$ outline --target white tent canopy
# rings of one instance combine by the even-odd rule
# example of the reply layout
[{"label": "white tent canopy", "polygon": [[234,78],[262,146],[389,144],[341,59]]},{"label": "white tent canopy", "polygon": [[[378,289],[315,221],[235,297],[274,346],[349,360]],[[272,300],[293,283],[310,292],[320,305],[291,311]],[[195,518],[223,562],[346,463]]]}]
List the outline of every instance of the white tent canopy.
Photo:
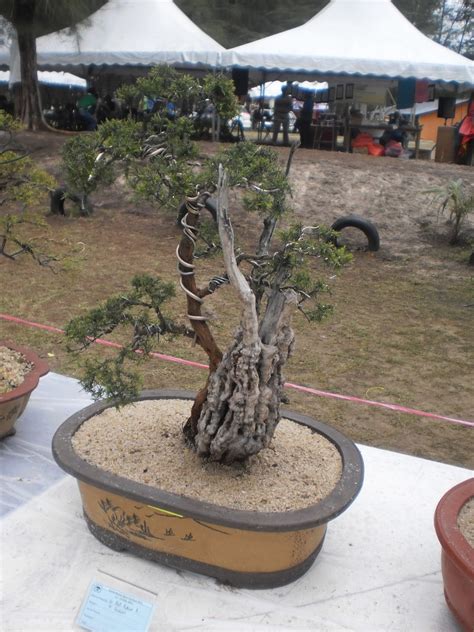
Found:
[{"label": "white tent canopy", "polygon": [[[71,87],[77,89],[86,89],[87,85],[86,80],[69,73],[50,71],[38,71],[38,79],[39,83],[49,86]],[[10,71],[0,71],[0,83],[10,83]]]},{"label": "white tent canopy", "polygon": [[38,65],[43,68],[52,67],[67,67],[96,65],[119,66],[147,66],[162,63],[183,67],[213,67],[217,64],[219,51],[224,50],[222,46],[206,34],[198,27],[170,0],[109,0],[106,4],[80,24],[75,32],[67,29],[38,38],[37,43]]},{"label": "white tent canopy", "polygon": [[237,47],[222,53],[223,66],[245,68],[265,71],[267,78],[280,76],[284,73],[309,73],[314,76],[329,77],[337,75],[372,77],[427,79],[434,82],[453,82],[459,84],[474,85],[474,62],[428,38],[415,28],[389,0],[332,0],[327,6],[302,26]]},{"label": "white tent canopy", "polygon": [[[267,82],[264,85],[256,86],[249,90],[249,96],[252,98],[258,98],[262,96],[269,98],[273,98],[281,94],[282,88],[288,83],[276,80]],[[314,91],[326,88],[328,87],[326,82],[321,83],[316,81],[314,82],[304,81],[299,83],[299,87],[308,90]]]}]

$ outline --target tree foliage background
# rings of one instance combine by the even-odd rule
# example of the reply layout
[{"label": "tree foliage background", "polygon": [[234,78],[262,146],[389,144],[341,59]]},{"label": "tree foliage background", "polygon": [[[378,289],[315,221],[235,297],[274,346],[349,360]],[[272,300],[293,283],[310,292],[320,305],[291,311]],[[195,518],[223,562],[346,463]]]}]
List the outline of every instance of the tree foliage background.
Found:
[{"label": "tree foliage background", "polygon": [[[200,27],[225,47],[231,47],[242,44],[301,25],[312,17],[326,5],[329,0],[293,0],[290,4],[285,0],[175,0],[176,4]],[[395,4],[410,21],[425,34],[462,53],[473,55],[473,7],[472,0],[393,0]]]},{"label": "tree foliage background", "polygon": [[[284,0],[175,0],[176,4],[200,27],[225,47],[231,47],[242,44],[301,25],[312,17],[326,5],[330,0],[293,0],[291,4]],[[411,22],[424,33],[438,42],[474,59],[474,13],[472,0],[393,0],[394,3]],[[0,0],[0,15],[10,20],[15,8],[23,4],[34,8],[35,19],[34,26],[35,34],[39,35],[57,30],[84,18],[100,8],[106,0],[18,0]],[[75,16],[71,20],[71,13]]]},{"label": "tree foliage background", "polygon": [[14,23],[17,28],[33,32],[36,37],[68,27],[86,18],[103,5],[107,0],[0,0],[0,15]]},{"label": "tree foliage background", "polygon": [[[299,26],[311,18],[327,4],[329,0],[295,0],[290,4],[285,0],[175,0],[175,4],[194,22],[215,39],[227,48],[248,42]],[[430,37],[470,58],[474,58],[474,12],[472,0],[393,0],[394,4],[417,28]],[[10,20],[16,7],[17,16],[22,5],[33,9],[35,17],[34,22],[35,35],[40,35],[60,29],[86,17],[101,7],[106,0],[28,0],[0,0],[0,14]],[[74,17],[71,21],[71,12]]]}]

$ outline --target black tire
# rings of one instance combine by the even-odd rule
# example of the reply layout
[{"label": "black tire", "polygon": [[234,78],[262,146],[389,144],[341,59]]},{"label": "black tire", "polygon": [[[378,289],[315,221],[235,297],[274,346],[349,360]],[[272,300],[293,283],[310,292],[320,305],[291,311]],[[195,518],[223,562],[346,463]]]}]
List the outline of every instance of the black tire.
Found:
[{"label": "black tire", "polygon": [[64,188],[56,188],[50,195],[50,210],[52,214],[64,216],[66,214],[65,205],[65,201],[69,200],[77,206],[82,216],[88,216],[92,214],[93,208],[86,194],[76,194],[70,193]]},{"label": "black tire", "polygon": [[[214,222],[217,222],[217,201],[213,198],[208,198],[206,202],[205,207],[209,212],[213,218]],[[177,221],[176,219],[178,225],[181,226],[181,221],[186,213],[186,203],[184,202],[178,207]]]},{"label": "black tire", "polygon": [[[380,246],[380,240],[378,231],[375,225],[370,221],[358,215],[349,215],[337,219],[331,226],[332,230],[339,232],[345,228],[351,227],[361,230],[367,238],[368,242],[368,250],[373,251],[378,251]],[[337,245],[337,238],[336,243]]]}]

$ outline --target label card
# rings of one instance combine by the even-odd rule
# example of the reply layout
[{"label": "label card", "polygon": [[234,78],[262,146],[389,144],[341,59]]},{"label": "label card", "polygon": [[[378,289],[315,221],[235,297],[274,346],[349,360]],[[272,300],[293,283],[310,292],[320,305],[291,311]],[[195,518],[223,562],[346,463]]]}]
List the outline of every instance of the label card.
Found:
[{"label": "label card", "polygon": [[83,603],[76,622],[80,627],[91,632],[146,632],[151,622],[155,607],[153,603],[104,584],[98,581],[93,581],[90,586],[86,597]]}]

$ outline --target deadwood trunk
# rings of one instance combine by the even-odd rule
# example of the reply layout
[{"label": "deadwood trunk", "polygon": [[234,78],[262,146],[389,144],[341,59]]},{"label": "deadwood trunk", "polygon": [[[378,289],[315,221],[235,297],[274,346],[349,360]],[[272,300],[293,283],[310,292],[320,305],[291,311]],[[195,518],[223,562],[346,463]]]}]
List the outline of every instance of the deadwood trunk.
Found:
[{"label": "deadwood trunk", "polygon": [[210,377],[206,399],[203,403],[194,441],[197,451],[201,456],[225,463],[243,461],[269,445],[280,417],[280,404],[284,382],[282,371],[292,349],[294,337],[291,327],[291,315],[297,301],[296,293],[291,290],[282,292],[278,289],[268,303],[262,329],[259,323],[254,296],[246,279],[238,267],[235,256],[233,232],[227,211],[227,188],[225,176],[221,171],[218,194],[218,222],[226,269],[231,285],[237,290],[242,306],[242,314],[240,326],[235,336],[234,342]]}]

